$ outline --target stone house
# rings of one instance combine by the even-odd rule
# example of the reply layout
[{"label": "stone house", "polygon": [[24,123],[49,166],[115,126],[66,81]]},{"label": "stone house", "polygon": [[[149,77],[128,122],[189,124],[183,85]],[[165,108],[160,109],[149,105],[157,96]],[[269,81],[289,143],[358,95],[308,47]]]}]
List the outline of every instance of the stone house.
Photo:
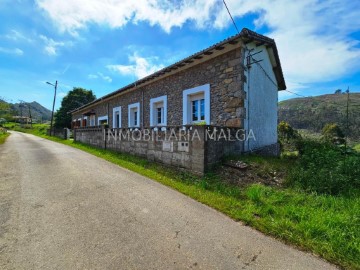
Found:
[{"label": "stone house", "polygon": [[[95,135],[94,130],[99,130],[102,125],[106,124],[113,129],[143,130],[147,128],[161,132],[171,127],[195,126],[195,129],[217,127],[242,129],[246,134],[251,130],[254,138],[234,143],[226,142],[226,147],[216,142],[219,158],[209,157],[210,153],[209,146],[204,144],[201,157],[204,161],[202,168],[196,171],[205,171],[208,164],[212,164],[219,160],[223,155],[235,152],[239,153],[267,148],[277,149],[277,113],[278,91],[286,88],[276,44],[274,40],[244,28],[241,33],[216,44],[120,89],[72,111],[73,127],[78,135],[75,139],[103,147],[103,142],[99,142],[101,135]],[[137,150],[134,140],[127,149],[123,144],[114,145],[108,144],[115,149],[149,157],[148,151],[153,151],[152,146],[142,143],[141,148],[147,148],[144,152]],[[164,151],[164,141],[158,148],[161,153],[153,158],[150,154],[150,159],[161,161],[166,163],[169,158],[173,161],[173,155],[178,152],[177,144],[170,147],[171,151]],[[180,164],[187,169],[190,165],[184,165],[184,159],[191,163],[193,159],[184,157],[184,152],[179,163],[179,157],[169,164],[175,165]],[[166,158],[158,157],[166,152],[173,153],[171,157],[166,153]],[[192,147],[190,142],[186,153],[192,153]],[[207,163],[206,159],[213,160]],[[97,136],[98,140],[93,139]]]}]

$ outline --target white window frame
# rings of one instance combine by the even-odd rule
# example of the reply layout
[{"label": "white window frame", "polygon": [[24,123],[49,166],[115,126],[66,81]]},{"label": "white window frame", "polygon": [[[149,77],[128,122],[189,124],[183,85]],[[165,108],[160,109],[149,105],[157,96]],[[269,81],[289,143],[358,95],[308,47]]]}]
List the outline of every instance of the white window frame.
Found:
[{"label": "white window frame", "polygon": [[[210,123],[210,84],[206,84],[200,86],[189,89],[183,91],[183,125],[195,124],[201,122],[205,121],[205,122],[208,126]],[[202,94],[204,95],[205,115],[205,120],[201,120],[194,122],[192,120],[192,96],[196,95],[200,95]]]},{"label": "white window frame", "polygon": [[[134,127],[140,127],[140,104],[138,101],[137,103],[129,104],[128,107],[128,126],[129,128]],[[137,125],[133,125],[132,121],[131,120],[133,119],[131,114],[136,107],[137,111]]]},{"label": "white window frame", "polygon": [[[150,99],[150,125],[151,127],[156,126],[167,126],[167,95],[166,95]],[[157,122],[157,110],[155,109],[159,108],[155,105],[159,103],[162,103],[163,107],[163,122],[159,124]]]},{"label": "white window frame", "polygon": [[[119,107],[114,107],[113,110],[113,128],[120,128],[122,127],[121,110],[121,106],[117,106]],[[117,111],[119,114],[119,127],[116,127],[116,115]]]},{"label": "white window frame", "polygon": [[107,115],[105,116],[99,116],[98,119],[97,124],[98,122],[98,126],[100,126],[100,121],[106,120],[108,125],[108,116]]}]

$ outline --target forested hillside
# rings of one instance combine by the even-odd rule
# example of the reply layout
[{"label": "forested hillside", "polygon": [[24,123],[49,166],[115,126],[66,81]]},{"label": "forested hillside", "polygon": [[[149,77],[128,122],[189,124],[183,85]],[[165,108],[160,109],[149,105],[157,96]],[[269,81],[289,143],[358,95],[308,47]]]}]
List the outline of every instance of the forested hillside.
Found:
[{"label": "forested hillside", "polygon": [[9,121],[11,121],[13,116],[24,116],[29,117],[30,113],[33,119],[34,120],[39,122],[42,121],[46,121],[50,120],[51,116],[51,111],[44,107],[40,104],[35,101],[34,101],[30,103],[18,103],[12,104],[0,99],[0,118],[4,118]]},{"label": "forested hillside", "polygon": [[[347,93],[339,93],[337,94],[330,94],[313,97],[291,99],[280,102],[278,111],[279,115],[279,121],[285,121],[291,124],[295,129],[304,129],[316,132],[320,132],[326,123],[337,123],[346,134],[347,128]],[[360,93],[350,93],[349,98],[349,129],[348,136],[353,139],[358,140],[360,139]]]}]

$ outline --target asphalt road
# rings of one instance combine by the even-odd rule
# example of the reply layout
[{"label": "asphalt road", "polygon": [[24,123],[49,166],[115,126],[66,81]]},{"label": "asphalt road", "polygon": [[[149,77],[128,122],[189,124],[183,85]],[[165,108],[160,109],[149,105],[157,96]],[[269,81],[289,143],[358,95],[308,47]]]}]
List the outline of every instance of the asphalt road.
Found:
[{"label": "asphalt road", "polygon": [[0,149],[0,269],[207,269],[335,269],[335,267],[312,255],[297,250],[237,222],[216,211],[158,183],[79,150],[30,135],[14,132]]}]

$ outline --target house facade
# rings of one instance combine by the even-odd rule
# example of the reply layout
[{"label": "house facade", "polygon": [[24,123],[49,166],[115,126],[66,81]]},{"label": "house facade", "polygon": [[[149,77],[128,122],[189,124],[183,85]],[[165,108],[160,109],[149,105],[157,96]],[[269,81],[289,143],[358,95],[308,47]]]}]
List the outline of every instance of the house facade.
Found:
[{"label": "house facade", "polygon": [[[79,136],[74,138],[83,141],[86,132],[100,127],[106,124],[112,129],[134,129],[138,130],[151,129],[160,132],[172,127],[199,126],[242,129],[245,134],[252,130],[252,138],[238,142],[232,144],[238,153],[261,149],[277,144],[277,113],[278,91],[286,88],[277,50],[274,40],[256,33],[247,29],[243,29],[240,34],[227,39],[188,57],[174,64],[77,109],[72,111],[73,127]],[[231,153],[232,146],[227,141],[227,153]],[[203,156],[207,155],[208,150],[204,149]],[[121,146],[112,146],[120,151]]]}]

